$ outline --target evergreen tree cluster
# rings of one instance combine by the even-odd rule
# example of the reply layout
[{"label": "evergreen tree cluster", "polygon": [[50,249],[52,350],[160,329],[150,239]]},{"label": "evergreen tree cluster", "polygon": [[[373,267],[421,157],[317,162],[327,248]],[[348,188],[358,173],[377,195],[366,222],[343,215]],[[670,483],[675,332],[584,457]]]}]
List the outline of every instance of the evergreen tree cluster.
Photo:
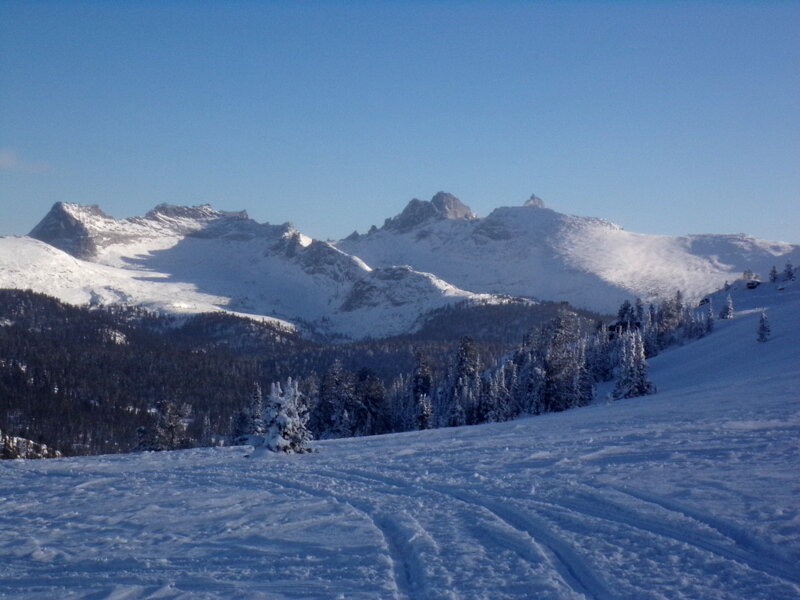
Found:
[{"label": "evergreen tree cluster", "polygon": [[[462,336],[460,341],[439,339],[433,334],[335,344],[305,341],[293,332],[228,315],[201,315],[183,320],[155,315],[133,308],[88,309],[69,306],[37,293],[0,290],[0,426],[3,430],[58,449],[68,455],[170,449],[226,443],[244,444],[262,441],[266,446],[300,453],[310,438],[325,439],[501,421],[584,406],[593,400],[596,383],[617,379],[614,396],[622,399],[655,391],[646,376],[646,359],[673,344],[706,335],[713,330],[714,313],[710,303],[696,311],[686,305],[680,292],[660,305],[624,301],[614,322],[590,326],[587,317],[560,306],[555,318],[530,328],[518,346],[491,339]],[[465,313],[452,309],[432,318],[445,323]],[[271,386],[265,399],[260,382],[281,381]]]},{"label": "evergreen tree cluster", "polygon": [[781,272],[778,272],[777,268],[773,265],[769,273],[769,281],[773,283],[792,281],[796,279],[795,267],[791,262],[787,262]]}]

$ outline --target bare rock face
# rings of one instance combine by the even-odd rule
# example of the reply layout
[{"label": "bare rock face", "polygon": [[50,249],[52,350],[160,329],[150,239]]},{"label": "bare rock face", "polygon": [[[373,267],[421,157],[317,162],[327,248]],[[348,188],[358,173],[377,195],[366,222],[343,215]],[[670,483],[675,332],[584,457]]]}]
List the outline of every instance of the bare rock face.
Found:
[{"label": "bare rock face", "polygon": [[439,192],[432,198],[431,203],[442,217],[448,219],[466,219],[470,220],[476,218],[476,216],[469,207],[461,202],[458,198],[451,194],[444,192]]},{"label": "bare rock face", "polygon": [[[72,205],[59,202],[54,205],[46,216],[34,227],[29,236],[51,245],[80,259],[89,259],[96,254],[97,248],[90,232],[83,220],[76,215]],[[109,218],[97,205],[80,207],[84,213],[103,219]]]},{"label": "bare rock face", "polygon": [[415,227],[431,220],[457,219],[471,220],[477,218],[470,208],[453,195],[445,192],[439,192],[429,201],[424,201],[417,199],[412,199],[400,214],[385,221],[384,228],[400,232],[409,231]]},{"label": "bare rock face", "polygon": [[543,200],[534,194],[532,194],[528,200],[522,205],[526,207],[539,208],[546,208]]}]

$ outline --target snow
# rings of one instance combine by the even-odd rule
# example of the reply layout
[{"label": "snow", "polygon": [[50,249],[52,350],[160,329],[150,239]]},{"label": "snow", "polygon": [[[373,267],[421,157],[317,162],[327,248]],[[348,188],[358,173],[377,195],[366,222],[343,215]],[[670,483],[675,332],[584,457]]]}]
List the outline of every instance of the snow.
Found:
[{"label": "snow", "polygon": [[534,204],[520,207],[500,207],[483,219],[428,221],[409,230],[387,228],[338,242],[338,247],[362,258],[374,267],[407,264],[418,270],[432,273],[458,287],[475,292],[504,294],[556,301],[565,300],[576,306],[614,314],[622,301],[640,297],[649,302],[670,297],[680,288],[689,299],[695,299],[737,278],[747,267],[765,277],[772,264],[781,268],[787,260],[800,264],[800,247],[785,243],[760,240],[744,235],[699,235],[676,237],[630,233],[607,220],[566,215]]},{"label": "snow", "polygon": [[356,338],[389,336],[413,331],[424,313],[464,300],[491,302],[493,297],[462,290],[429,274],[400,267],[373,270],[366,262],[327,243],[306,237],[289,225],[259,224],[247,218],[246,213],[224,213],[207,206],[185,207],[160,205],[143,217],[115,220],[96,207],[57,203],[28,238],[0,238],[0,287],[32,289],[74,304],[137,304],[166,313],[193,313],[223,311],[275,322],[286,327],[310,325],[314,332]]},{"label": "snow", "polygon": [[[659,394],[499,424],[315,443],[317,454],[288,457],[246,447],[34,461],[0,461],[0,598],[93,598],[446,599],[577,598],[612,599],[787,599],[800,597],[800,369],[800,285],[789,283],[782,292],[769,283],[755,290],[731,289],[736,314],[704,339],[666,351],[652,360],[650,373]],[[760,309],[767,309],[774,332],[767,343],[755,341]]]}]

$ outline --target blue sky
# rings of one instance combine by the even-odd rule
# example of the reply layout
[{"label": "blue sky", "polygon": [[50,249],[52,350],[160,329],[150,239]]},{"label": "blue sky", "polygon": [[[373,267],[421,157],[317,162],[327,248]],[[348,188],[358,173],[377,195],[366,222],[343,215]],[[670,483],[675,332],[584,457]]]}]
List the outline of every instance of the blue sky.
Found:
[{"label": "blue sky", "polygon": [[98,204],[115,218],[142,214],[159,203],[210,204],[222,209],[247,210],[257,221],[294,222],[302,232],[321,238],[339,238],[398,213],[412,196],[427,199],[441,189],[455,194],[482,216],[497,206],[519,204],[534,192],[559,212],[606,217],[633,231],[668,234],[748,232],[763,238],[800,241],[800,3],[566,2],[26,2],[6,0],[0,4],[0,234],[26,234],[56,201]]}]

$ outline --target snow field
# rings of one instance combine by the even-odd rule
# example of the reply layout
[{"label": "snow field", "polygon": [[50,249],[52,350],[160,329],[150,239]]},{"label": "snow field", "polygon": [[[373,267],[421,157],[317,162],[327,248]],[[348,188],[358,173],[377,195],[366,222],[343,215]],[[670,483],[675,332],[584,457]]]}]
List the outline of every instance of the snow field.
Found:
[{"label": "snow field", "polygon": [[[35,461],[0,461],[0,598],[181,598],[512,599],[529,598],[654,599],[800,599],[800,348],[800,291],[794,285],[781,292],[763,285],[759,290],[732,290],[737,317],[718,324],[710,337],[665,352],[651,361],[651,377],[660,390],[656,395],[497,424],[317,443],[317,455],[281,456],[247,447]],[[766,307],[774,333],[766,344],[755,342],[760,309]]]}]

